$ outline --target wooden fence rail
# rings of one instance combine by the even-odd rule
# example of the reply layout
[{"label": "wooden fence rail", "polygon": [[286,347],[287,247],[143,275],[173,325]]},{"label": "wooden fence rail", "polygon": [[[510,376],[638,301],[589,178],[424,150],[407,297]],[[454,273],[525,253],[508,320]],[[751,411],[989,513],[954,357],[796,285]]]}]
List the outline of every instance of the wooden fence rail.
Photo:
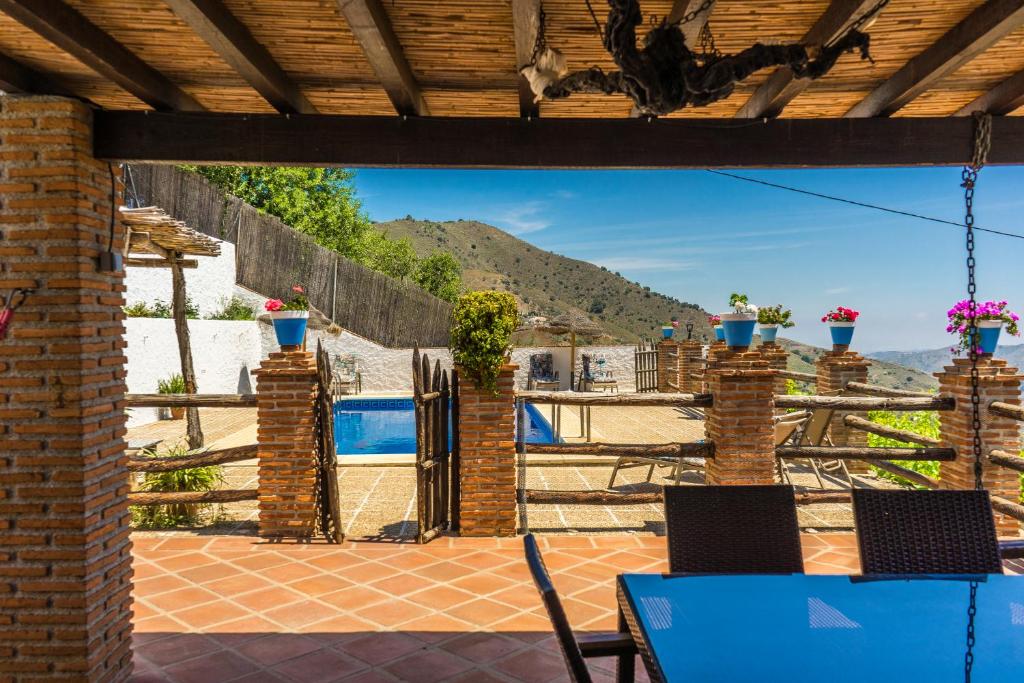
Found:
[{"label": "wooden fence rail", "polygon": [[817,374],[785,370],[780,370],[776,372],[778,377],[802,382],[815,383],[817,382]]},{"label": "wooden fence rail", "polygon": [[1006,417],[1020,421],[1024,421],[1024,406],[997,401],[989,404],[989,411],[1001,416]]},{"label": "wooden fence rail", "polygon": [[187,454],[180,456],[156,457],[131,457],[128,462],[128,470],[134,472],[165,472],[198,467],[210,466],[253,459],[257,457],[257,445],[253,444],[219,450]]},{"label": "wooden fence rail", "polygon": [[583,406],[661,406],[684,407],[709,407],[713,404],[711,394],[677,393],[611,393],[559,391],[521,391],[516,394],[517,398],[536,404]]},{"label": "wooden fence rail", "polygon": [[848,426],[863,431],[904,442],[921,444],[925,446],[938,446],[942,441],[934,438],[879,424],[855,415],[846,415],[843,422]]},{"label": "wooden fence rail", "polygon": [[884,397],[908,397],[929,398],[935,395],[931,393],[897,389],[872,384],[855,382],[848,382],[845,386],[846,391],[864,395]]},{"label": "wooden fence rail", "polygon": [[993,463],[1020,472],[1024,472],[1024,458],[1016,454],[1007,451],[999,450],[993,450],[990,454],[989,460]]},{"label": "wooden fence rail", "polygon": [[939,481],[923,474],[884,460],[869,462],[873,466],[912,482],[913,484],[932,489],[939,488]]},{"label": "wooden fence rail", "polygon": [[128,407],[216,407],[224,408],[251,407],[256,406],[256,394],[126,394],[125,399]]},{"label": "wooden fence rail", "polygon": [[256,489],[248,489],[244,490],[220,490],[203,492],[197,491],[173,492],[129,492],[127,502],[131,505],[144,505],[202,504],[225,503],[252,500],[257,500],[259,493]]},{"label": "wooden fence rail", "polygon": [[[626,505],[658,504],[663,501],[663,490],[626,493],[600,490],[592,491],[576,491],[527,489],[523,492],[525,502],[529,504],[565,504]],[[845,490],[836,491],[817,491],[796,493],[795,498],[798,505],[826,503],[850,502],[850,492]]]},{"label": "wooden fence rail", "polygon": [[1021,521],[1024,521],[1024,505],[996,496],[991,496],[990,498],[993,509]]},{"label": "wooden fence rail", "polygon": [[777,446],[775,455],[780,458],[810,458],[830,460],[862,460],[870,462],[882,460],[926,460],[953,461],[956,457],[956,449],[948,448],[883,448],[861,447],[827,446]]},{"label": "wooden fence rail", "polygon": [[707,443],[624,444],[593,443],[575,443],[527,444],[529,455],[588,455],[618,457],[657,457],[672,458],[681,456],[704,457],[713,457],[713,448]]},{"label": "wooden fence rail", "polygon": [[884,410],[895,411],[910,411],[933,410],[949,411],[955,409],[955,399],[951,397],[907,397],[877,398],[873,397],[776,395],[775,400],[775,408],[815,409],[819,408],[856,411]]}]

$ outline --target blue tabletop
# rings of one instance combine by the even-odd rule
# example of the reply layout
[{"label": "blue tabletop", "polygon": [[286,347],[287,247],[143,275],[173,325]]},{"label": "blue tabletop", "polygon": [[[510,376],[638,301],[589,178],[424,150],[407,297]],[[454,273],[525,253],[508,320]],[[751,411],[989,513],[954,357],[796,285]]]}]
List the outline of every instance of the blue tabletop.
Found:
[{"label": "blue tabletop", "polygon": [[[665,681],[758,681],[825,681],[833,683],[848,681],[963,681],[970,591],[970,581],[952,578],[865,580],[859,577],[811,575],[767,576],[675,576],[655,574],[626,574],[620,577],[620,603],[633,614]],[[973,682],[1024,680],[1024,577],[989,575],[977,584]]]}]

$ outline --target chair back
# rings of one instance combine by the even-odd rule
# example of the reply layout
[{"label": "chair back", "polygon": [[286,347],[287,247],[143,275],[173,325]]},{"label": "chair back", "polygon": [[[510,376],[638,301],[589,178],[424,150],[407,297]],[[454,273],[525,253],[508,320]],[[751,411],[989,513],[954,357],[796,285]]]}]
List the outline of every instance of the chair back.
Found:
[{"label": "chair back", "polygon": [[783,445],[786,441],[790,439],[800,426],[800,422],[796,421],[779,421],[774,426],[774,444],[777,446]]},{"label": "chair back", "polygon": [[819,409],[813,411],[803,426],[797,445],[806,446],[821,446],[826,438],[828,429],[832,419],[834,411],[830,409]]},{"label": "chair back", "polygon": [[524,537],[525,557],[533,580],[540,594],[553,628],[568,669],[570,680],[576,683],[591,683],[591,677],[556,590],[552,583],[533,534],[529,534]]},{"label": "chair back", "polygon": [[581,359],[582,369],[581,378],[588,381],[593,379],[593,376],[591,366],[591,358],[590,354],[582,354]]},{"label": "chair back", "polygon": [[334,359],[333,370],[332,374],[338,377],[346,378],[350,378],[355,376],[357,372],[357,360],[355,356],[350,354],[337,354]]},{"label": "chair back", "polygon": [[971,490],[884,490],[859,488],[852,491],[853,510],[862,570],[863,574],[969,574],[1002,573],[1001,558],[988,491]]},{"label": "chair back", "polygon": [[532,354],[530,357],[530,376],[536,379],[547,379],[552,378],[554,374],[553,369],[553,357],[551,353],[542,353],[540,354]]},{"label": "chair back", "polygon": [[737,486],[666,486],[664,493],[670,571],[690,573],[783,574],[804,573],[793,486],[787,485],[741,485]]},{"label": "chair back", "polygon": [[611,369],[606,367],[607,363],[606,359],[602,355],[594,359],[597,366],[596,370],[591,369],[592,378],[599,381],[608,381],[612,379],[613,375]]}]

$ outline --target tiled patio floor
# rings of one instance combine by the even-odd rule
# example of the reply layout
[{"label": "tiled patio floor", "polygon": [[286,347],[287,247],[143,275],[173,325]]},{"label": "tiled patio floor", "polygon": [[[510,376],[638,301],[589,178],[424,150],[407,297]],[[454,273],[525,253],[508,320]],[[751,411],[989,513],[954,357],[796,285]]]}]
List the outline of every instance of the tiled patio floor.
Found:
[{"label": "tiled patio floor", "polygon": [[[541,682],[566,680],[563,664],[523,559],[521,539],[441,538],[425,546],[403,543],[347,543],[342,545],[270,543],[252,537],[138,533],[133,536],[135,564],[135,682],[191,683],[281,681],[308,683],[335,681],[473,681],[514,681]],[[546,560],[574,628],[585,631],[615,628],[613,580],[619,572],[664,572],[665,538],[645,536],[559,536],[541,537]],[[852,573],[858,567],[854,539],[851,534],[804,534],[802,543],[809,573]],[[614,663],[609,659],[590,662],[597,681],[611,681]]]}]

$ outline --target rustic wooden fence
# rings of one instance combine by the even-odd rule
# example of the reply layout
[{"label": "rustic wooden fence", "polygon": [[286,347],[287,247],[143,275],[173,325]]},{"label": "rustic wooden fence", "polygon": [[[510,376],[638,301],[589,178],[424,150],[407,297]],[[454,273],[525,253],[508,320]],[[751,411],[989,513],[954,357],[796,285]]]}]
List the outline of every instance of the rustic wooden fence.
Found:
[{"label": "rustic wooden fence", "polygon": [[227,195],[201,177],[171,166],[155,165],[131,165],[126,178],[129,196],[138,196],[140,202],[159,206],[176,218],[205,233],[236,245],[236,279],[239,284],[269,297],[289,297],[293,285],[300,282],[305,286],[311,303],[343,328],[389,347],[443,346],[447,344],[450,325],[451,305],[414,285],[385,276],[317,245],[311,238],[294,230],[276,218],[258,211],[237,198]]},{"label": "rustic wooden fence", "polygon": [[322,344],[318,343],[316,355],[318,374],[317,403],[315,408],[316,458],[316,476],[315,509],[320,532],[331,542],[340,543],[344,538],[340,513],[340,499],[338,486],[337,457],[334,436],[334,415],[333,398],[330,388],[332,383],[330,357]]},{"label": "rustic wooden fence", "polygon": [[645,339],[636,346],[635,355],[635,381],[636,391],[640,393],[653,392],[658,391],[658,361],[656,344],[653,340]]},{"label": "rustic wooden fence", "polygon": [[417,509],[417,542],[425,543],[446,531],[458,532],[459,528],[460,460],[458,438],[450,439],[450,425],[458,425],[458,376],[453,372],[449,383],[449,373],[441,369],[439,361],[432,368],[429,358],[416,348],[412,357],[416,435]]}]

